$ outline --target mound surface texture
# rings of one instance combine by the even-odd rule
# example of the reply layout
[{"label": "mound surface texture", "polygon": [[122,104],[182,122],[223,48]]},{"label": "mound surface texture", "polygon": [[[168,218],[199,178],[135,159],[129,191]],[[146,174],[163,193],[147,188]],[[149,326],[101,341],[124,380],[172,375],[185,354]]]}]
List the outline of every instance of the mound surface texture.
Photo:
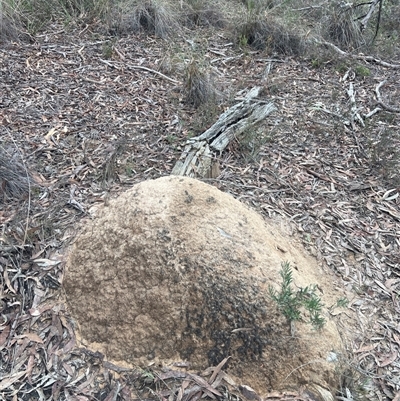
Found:
[{"label": "mound surface texture", "polygon": [[279,275],[282,262],[289,261],[293,269],[294,283],[300,287],[316,283],[324,292],[319,294],[326,305],[335,300],[335,290],[326,275],[318,267],[314,259],[295,247],[289,239],[280,234],[277,226],[267,224],[262,217],[230,196],[209,185],[193,179],[170,176],[140,183],[98,211],[97,216],[85,226],[69,254],[64,285],[70,310],[80,324],[80,335],[84,344],[104,352],[109,360],[145,365],[152,361],[163,364],[187,359],[195,370],[218,364],[226,356],[231,356],[228,372],[242,382],[262,392],[313,383],[325,387],[335,383],[335,364],[327,361],[330,351],[340,351],[341,343],[336,327],[327,314],[323,313],[328,322],[321,331],[316,331],[308,324],[296,323],[296,333],[267,295],[269,284],[278,290],[282,281]]}]

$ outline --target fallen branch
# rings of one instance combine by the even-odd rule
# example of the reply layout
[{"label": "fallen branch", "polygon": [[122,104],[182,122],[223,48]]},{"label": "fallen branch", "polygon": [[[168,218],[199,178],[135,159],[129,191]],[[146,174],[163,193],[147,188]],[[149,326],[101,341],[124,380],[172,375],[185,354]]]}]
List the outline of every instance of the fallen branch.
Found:
[{"label": "fallen branch", "polygon": [[396,69],[400,69],[400,64],[395,64],[386,62],[380,59],[376,58],[372,56],[367,56],[355,55],[351,53],[346,52],[342,50],[337,46],[332,43],[326,41],[322,41],[315,38],[314,39],[317,44],[318,44],[327,46],[331,48],[336,52],[342,56],[364,61],[369,62],[373,62],[379,65],[381,65],[385,67]]},{"label": "fallen branch", "polygon": [[[176,84],[180,84],[182,82],[173,79],[158,71],[151,69],[150,68],[138,65],[128,64],[124,63],[124,66],[129,68],[130,69],[138,69],[153,73],[171,82]],[[104,60],[100,58],[100,61],[109,66],[113,68],[120,69],[120,66],[115,63],[116,62],[111,62],[107,60]]]},{"label": "fallen branch", "polygon": [[360,29],[362,33],[366,28],[368,23],[368,22],[372,15],[374,11],[376,6],[381,0],[374,0],[370,3],[370,7],[367,13],[361,21],[360,24]]},{"label": "fallen branch", "polygon": [[177,175],[198,176],[210,178],[215,178],[214,171],[218,171],[213,164],[214,157],[213,153],[221,153],[227,146],[231,140],[240,136],[244,131],[257,125],[276,109],[272,102],[265,104],[265,101],[257,99],[261,91],[262,87],[256,87],[251,89],[242,101],[229,109],[220,116],[216,123],[202,134],[187,141],[184,151],[172,170],[172,175]]}]

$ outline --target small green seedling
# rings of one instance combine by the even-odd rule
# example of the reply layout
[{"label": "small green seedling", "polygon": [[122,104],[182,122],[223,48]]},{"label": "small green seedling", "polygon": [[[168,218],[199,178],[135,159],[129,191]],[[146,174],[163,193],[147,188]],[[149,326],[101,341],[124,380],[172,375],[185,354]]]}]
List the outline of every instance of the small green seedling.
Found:
[{"label": "small green seedling", "polygon": [[341,297],[343,298],[339,298],[336,303],[336,307],[338,307],[347,308],[349,304],[349,300],[345,297]]},{"label": "small green seedling", "polygon": [[316,285],[311,285],[304,288],[300,288],[296,291],[292,289],[293,278],[290,263],[286,261],[282,263],[282,268],[279,275],[282,277],[282,282],[280,292],[276,291],[272,286],[269,286],[269,296],[275,301],[285,317],[290,323],[296,321],[303,321],[302,310],[303,308],[308,314],[308,322],[316,329],[321,329],[326,322],[324,318],[321,315],[323,305],[320,298],[316,294]]},{"label": "small green seedling", "polygon": [[329,312],[331,313],[337,308],[347,308],[349,304],[349,300],[345,297],[341,297],[332,305],[328,307]]},{"label": "small green seedling", "polygon": [[357,75],[361,77],[367,77],[371,75],[371,73],[370,69],[366,67],[361,65],[357,65],[354,69]]}]

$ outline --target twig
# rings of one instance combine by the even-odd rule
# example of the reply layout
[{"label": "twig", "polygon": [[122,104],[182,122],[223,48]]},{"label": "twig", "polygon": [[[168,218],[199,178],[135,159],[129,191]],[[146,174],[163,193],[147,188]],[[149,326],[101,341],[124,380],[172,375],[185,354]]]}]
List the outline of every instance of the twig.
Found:
[{"label": "twig", "polygon": [[181,82],[173,79],[157,71],[146,67],[135,65],[128,64],[127,66],[128,68],[145,70],[146,71],[151,72],[162,77],[163,78],[168,80],[173,83],[177,84],[181,84]]},{"label": "twig", "polygon": [[310,365],[316,363],[320,363],[324,361],[324,360],[319,359],[321,360],[312,360],[297,367],[292,370],[283,380],[284,383],[292,374],[298,370],[299,370],[305,366]]},{"label": "twig", "polygon": [[229,61],[238,59],[242,57],[244,55],[242,54],[241,54],[237,56],[223,57],[214,59],[210,61],[210,65],[211,64],[221,61],[224,63]]},{"label": "twig", "polygon": [[381,65],[385,67],[396,69],[400,69],[400,64],[394,64],[386,62],[382,60],[376,58],[372,56],[356,56],[357,59],[362,59],[362,60],[375,62],[377,64]]},{"label": "twig", "polygon": [[376,107],[376,108],[369,112],[370,113],[364,114],[364,119],[370,118],[371,117],[376,114],[383,109],[379,107]]},{"label": "twig", "polygon": [[382,0],[373,0],[370,5],[370,7],[367,14],[365,16],[361,21],[360,24],[360,29],[362,33],[365,30],[369,20],[371,17],[373,12],[374,12],[376,5]]},{"label": "twig", "polygon": [[355,59],[371,62],[381,65],[385,67],[396,69],[400,69],[400,64],[395,64],[386,62],[380,59],[376,58],[372,56],[365,56],[355,55],[344,51],[332,43],[326,41],[322,41],[318,39],[314,38],[314,40],[317,44],[324,45],[330,47],[342,56],[345,57],[349,57]]},{"label": "twig", "polygon": [[323,7],[329,1],[325,1],[318,5],[313,5],[299,8],[295,9],[292,9],[292,11],[304,11],[316,9]]},{"label": "twig", "polygon": [[[173,79],[155,70],[151,69],[147,67],[136,65],[129,64],[125,64],[127,68],[134,69],[139,69],[147,71],[160,76],[163,78],[168,80],[176,84],[181,84],[181,82]],[[115,68],[119,69],[119,66],[107,60],[104,60],[100,58],[100,61],[113,68]]]},{"label": "twig", "polygon": [[379,106],[388,111],[395,113],[400,113],[400,109],[396,108],[393,107],[385,104],[382,99],[380,93],[380,88],[388,81],[384,80],[379,83],[376,88],[375,91],[377,98],[378,102],[377,102]]},{"label": "twig", "polygon": [[325,41],[321,41],[315,38],[314,39],[317,44],[319,44],[324,45],[330,47],[338,53],[343,56],[344,56],[348,57],[352,55],[351,54],[346,52],[342,50],[338,47],[332,43]]},{"label": "twig", "polygon": [[318,102],[313,106],[309,109],[313,110],[320,111],[330,115],[332,115],[338,118],[343,121],[343,122],[346,126],[348,123],[348,122],[344,120],[343,116],[339,114],[326,109],[322,103]]}]

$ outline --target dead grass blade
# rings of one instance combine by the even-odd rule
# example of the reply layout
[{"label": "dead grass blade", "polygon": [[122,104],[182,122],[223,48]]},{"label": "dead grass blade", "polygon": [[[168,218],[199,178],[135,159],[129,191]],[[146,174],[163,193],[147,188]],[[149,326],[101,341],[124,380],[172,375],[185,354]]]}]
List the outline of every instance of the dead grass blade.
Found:
[{"label": "dead grass blade", "polygon": [[29,174],[21,155],[18,151],[12,151],[11,148],[6,149],[0,145],[0,185],[2,196],[0,201],[20,200],[27,197],[29,195],[31,188],[35,186],[35,183],[31,175]]},{"label": "dead grass blade", "polygon": [[[217,376],[221,371],[222,368],[227,362],[230,358],[230,356],[229,356],[225,358],[216,366],[218,367],[215,367],[213,372],[209,380],[208,379],[209,384],[213,385],[213,383]],[[217,386],[212,386],[215,387]]]}]

